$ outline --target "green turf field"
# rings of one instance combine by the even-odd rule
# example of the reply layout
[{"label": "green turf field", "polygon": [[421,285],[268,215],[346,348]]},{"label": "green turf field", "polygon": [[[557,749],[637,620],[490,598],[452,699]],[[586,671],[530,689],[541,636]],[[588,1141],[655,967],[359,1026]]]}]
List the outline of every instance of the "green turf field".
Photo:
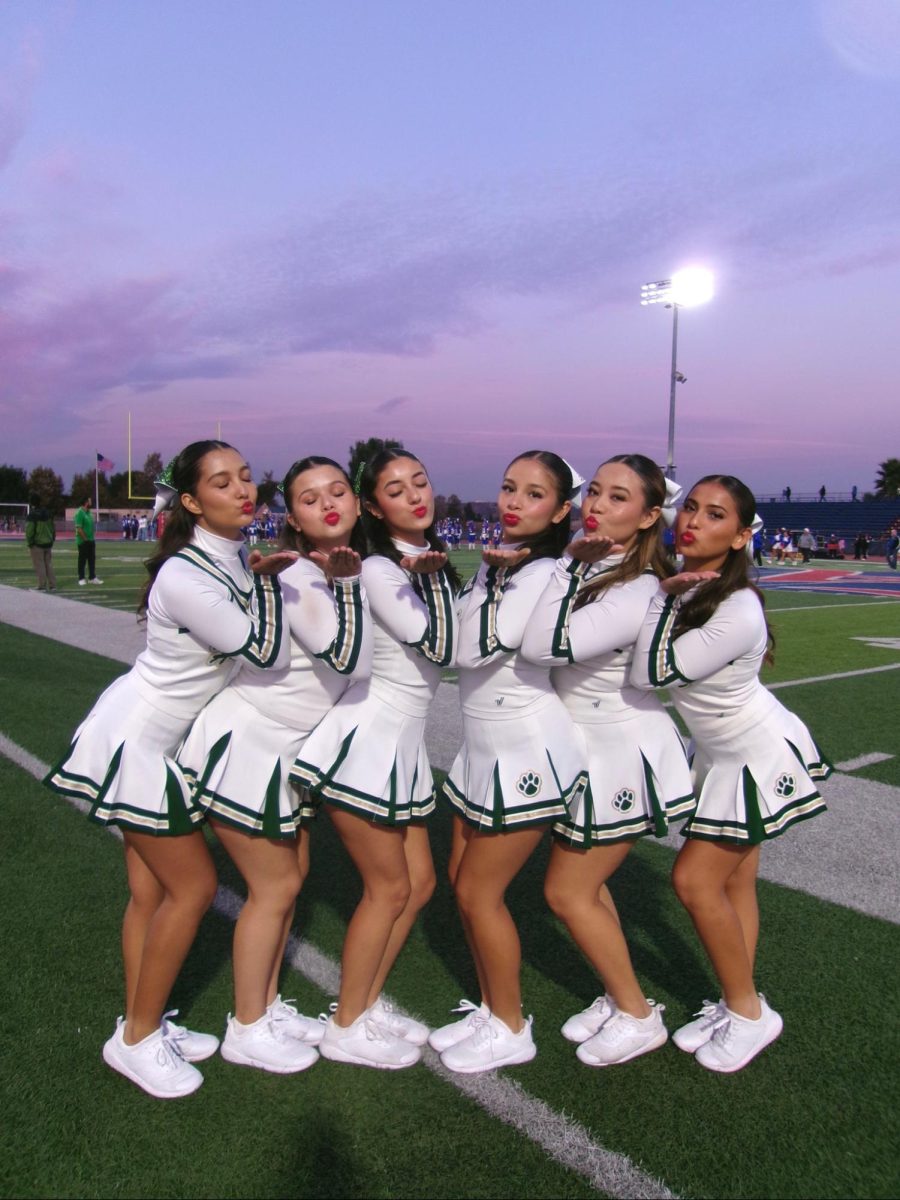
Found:
[{"label": "green turf field", "polygon": [[[7,968],[2,977],[6,1046],[0,1073],[4,1117],[0,1134],[0,1196],[533,1197],[625,1195],[555,1161],[542,1118],[532,1112],[518,1132],[424,1065],[402,1072],[375,1072],[323,1061],[298,1077],[276,1077],[231,1066],[217,1057],[204,1064],[205,1085],[195,1096],[173,1104],[155,1102],[103,1066],[98,1052],[122,1006],[117,945],[125,881],[118,842],[37,783],[30,772],[0,756],[0,797],[7,834],[0,849],[5,895],[3,931]],[[737,1076],[710,1075],[671,1045],[625,1066],[595,1071],[580,1065],[557,1027],[597,993],[596,979],[540,899],[546,845],[528,865],[509,893],[523,937],[523,989],[540,1052],[534,1063],[499,1073],[570,1124],[554,1128],[561,1143],[581,1127],[599,1148],[619,1153],[678,1195],[705,1197],[877,1197],[898,1195],[896,969],[900,939],[897,926],[774,884],[761,883],[762,929],[759,984],[786,1018],[783,1039]],[[900,605],[807,593],[768,596],[780,645],[771,681],[790,684],[778,697],[808,720],[832,760],[896,751],[900,671],[846,675],[900,662],[899,652],[854,639],[900,638]],[[43,762],[53,762],[101,688],[125,668],[109,660],[0,623],[1,734]],[[691,927],[667,884],[673,851],[645,840],[612,881],[640,976],[675,1028],[715,986]],[[440,886],[391,976],[390,991],[407,1010],[436,1025],[475,986],[447,887]],[[326,818],[313,829],[313,865],[296,916],[296,932],[334,962],[359,886]],[[230,1006],[229,921],[210,913],[172,1000],[195,1027],[218,1031]],[[146,546],[100,544],[98,566],[104,588],[69,589],[74,598],[132,609]],[[326,1008],[330,994],[287,967],[283,990],[311,1014]],[[31,577],[24,551],[0,545],[0,582],[27,586]],[[897,757],[857,769],[855,775],[900,787]],[[442,810],[431,824],[439,875],[448,854],[449,819]],[[240,893],[240,880],[218,852],[223,886]],[[817,683],[799,682],[826,673],[845,677]]]}]

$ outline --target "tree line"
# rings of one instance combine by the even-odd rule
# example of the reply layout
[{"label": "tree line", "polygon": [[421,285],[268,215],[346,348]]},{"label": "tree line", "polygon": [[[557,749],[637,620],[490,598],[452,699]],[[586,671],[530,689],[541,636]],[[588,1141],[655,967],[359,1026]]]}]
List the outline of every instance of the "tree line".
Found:
[{"label": "tree line", "polygon": [[[66,507],[80,504],[87,497],[94,497],[95,481],[94,472],[74,474],[69,491],[65,490],[62,477],[51,468],[40,464],[27,474],[23,468],[5,464],[0,466],[0,503],[28,503],[30,495],[36,495],[42,505],[59,516]],[[132,496],[128,497],[128,472],[99,473],[99,502],[101,508],[127,508],[149,503],[153,496],[153,482],[165,466],[162,457],[157,451],[147,455],[141,470],[132,472]],[[874,494],[866,493],[865,499],[895,499],[900,497],[900,458],[892,457],[881,462],[877,469]],[[403,449],[403,443],[395,439],[371,438],[355,442],[348,450],[348,474],[352,481],[360,464],[384,448]],[[439,520],[447,516],[470,520],[481,519],[469,502],[463,502],[455,493],[446,497],[436,496],[436,515]],[[273,471],[267,470],[258,484],[260,504],[272,505],[278,484]]]}]

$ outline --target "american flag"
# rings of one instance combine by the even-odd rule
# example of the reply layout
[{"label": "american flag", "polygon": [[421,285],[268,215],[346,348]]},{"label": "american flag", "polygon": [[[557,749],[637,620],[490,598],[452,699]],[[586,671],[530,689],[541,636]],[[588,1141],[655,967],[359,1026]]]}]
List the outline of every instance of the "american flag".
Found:
[{"label": "american flag", "polygon": [[97,452],[97,469],[101,471],[110,471],[114,469],[114,463],[99,452]]}]

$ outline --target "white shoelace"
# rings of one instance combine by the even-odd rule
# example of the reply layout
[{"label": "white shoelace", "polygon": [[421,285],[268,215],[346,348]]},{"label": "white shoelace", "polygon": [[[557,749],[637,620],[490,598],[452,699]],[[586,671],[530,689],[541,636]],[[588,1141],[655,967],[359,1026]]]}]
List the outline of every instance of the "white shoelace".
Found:
[{"label": "white shoelace", "polygon": [[179,1009],[174,1009],[164,1013],[161,1024],[165,1038],[166,1038],[174,1044],[187,1036],[188,1032],[185,1026],[179,1025],[169,1019],[179,1014]]},{"label": "white shoelace", "polygon": [[710,1040],[717,1045],[726,1047],[731,1039],[733,1034],[733,1023],[730,1016],[726,1013],[722,1012],[718,1019],[713,1024],[713,1030]]},{"label": "white shoelace", "polygon": [[168,1037],[163,1035],[157,1048],[156,1059],[158,1066],[168,1071],[178,1071],[186,1061],[183,1057],[175,1041]]},{"label": "white shoelace", "polygon": [[694,1014],[695,1018],[700,1019],[705,1027],[715,1022],[719,1018],[724,1006],[719,1002],[712,1002],[704,998],[700,1009]]}]

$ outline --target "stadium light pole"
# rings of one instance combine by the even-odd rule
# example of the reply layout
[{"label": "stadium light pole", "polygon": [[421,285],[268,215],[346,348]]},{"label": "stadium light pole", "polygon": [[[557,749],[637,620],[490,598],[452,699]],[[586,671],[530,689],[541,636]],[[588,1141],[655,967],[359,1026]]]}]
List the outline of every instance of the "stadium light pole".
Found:
[{"label": "stadium light pole", "polygon": [[641,305],[646,306],[662,303],[673,312],[671,368],[666,476],[674,481],[676,469],[674,460],[676,384],[686,382],[686,378],[677,368],[678,311],[680,307],[692,307],[706,302],[712,298],[714,287],[713,275],[707,268],[689,267],[675,273],[671,278],[647,283],[641,286]]}]

